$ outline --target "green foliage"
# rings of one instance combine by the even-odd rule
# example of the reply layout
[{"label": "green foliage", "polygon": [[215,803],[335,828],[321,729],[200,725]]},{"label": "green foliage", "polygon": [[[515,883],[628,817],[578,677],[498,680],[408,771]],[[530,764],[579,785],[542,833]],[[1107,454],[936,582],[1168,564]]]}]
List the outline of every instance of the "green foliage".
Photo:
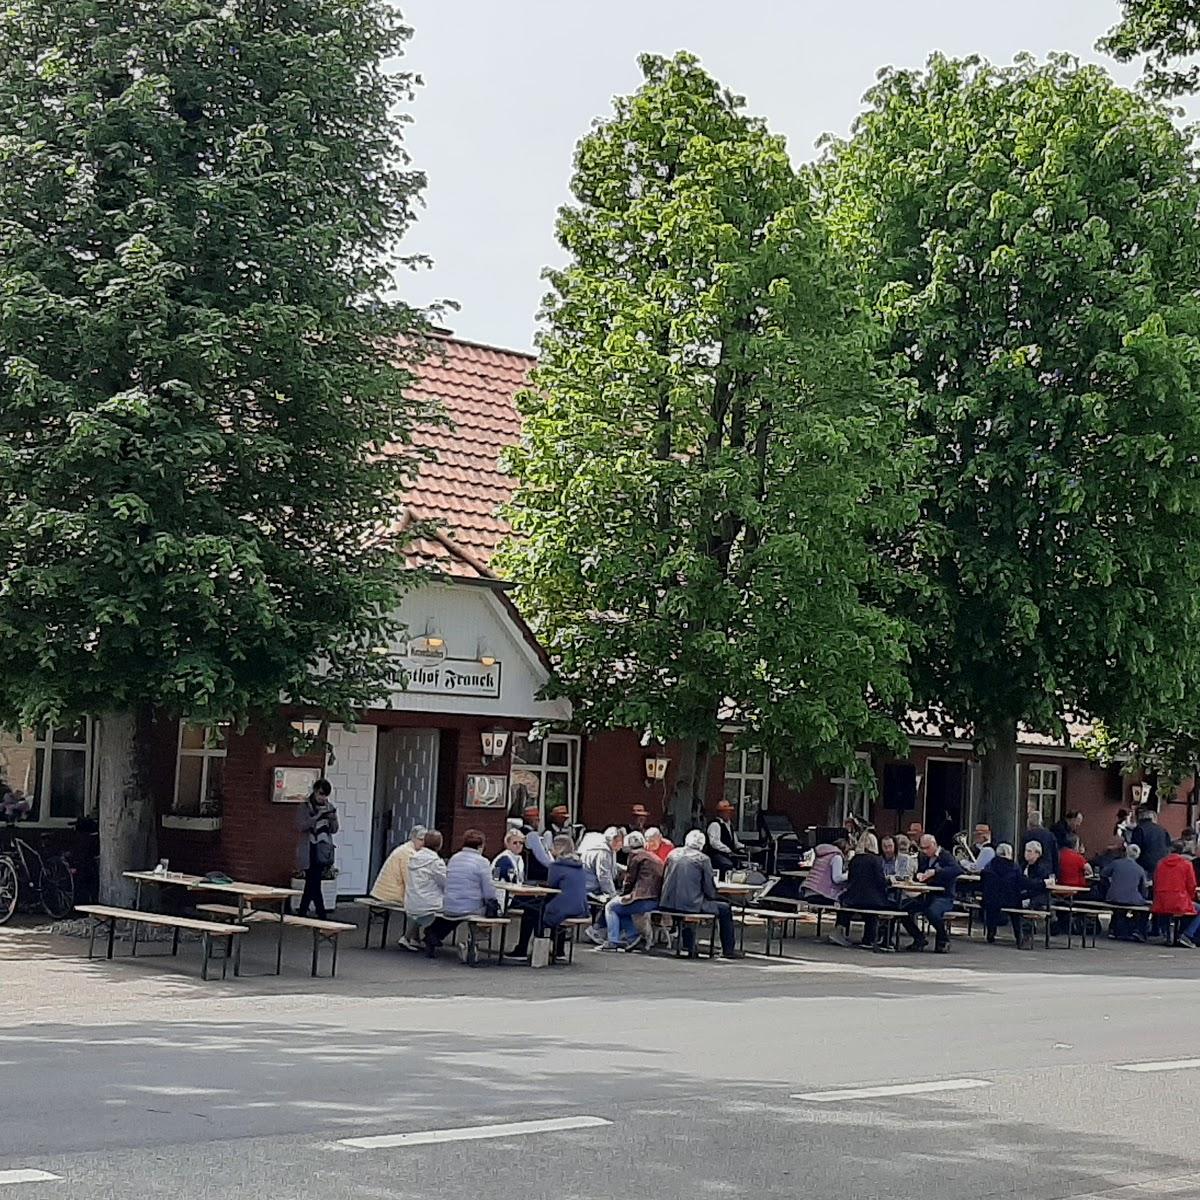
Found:
[{"label": "green foliage", "polygon": [[923,470],[932,487],[914,538],[898,549],[899,562],[923,583],[906,594],[902,613],[926,634],[925,646],[913,655],[918,699],[985,733],[1020,720],[1053,733],[1071,711],[1107,721],[1135,743],[1183,706],[1197,669],[1200,561],[1200,348],[1195,290],[1200,264],[1199,193],[1191,144],[1166,110],[1114,85],[1103,71],[1058,58],[1040,65],[1026,58],[1007,69],[937,56],[924,72],[884,72],[849,143],[833,145],[821,169],[826,198],[839,238],[857,254],[865,287],[890,335],[890,354],[918,390],[909,417],[913,434],[934,440]]},{"label": "green foliage", "polygon": [[1143,85],[1152,95],[1169,96],[1194,92],[1200,82],[1200,65],[1194,64],[1181,70],[1175,64],[1200,52],[1200,0],[1122,0],[1122,19],[1099,44],[1099,48],[1111,53],[1120,61],[1125,62],[1144,55],[1149,56],[1144,66]]},{"label": "green foliage", "polygon": [[647,728],[657,737],[714,741],[724,718],[745,726],[744,742],[759,745],[792,770],[845,765],[864,741],[896,741],[896,728],[875,710],[905,693],[903,624],[863,600],[864,589],[886,584],[867,540],[915,515],[915,506],[899,493],[907,460],[896,452],[900,404],[872,364],[872,334],[812,208],[809,185],[791,167],[785,147],[686,55],[641,60],[646,84],[582,140],[577,151],[573,205],[562,210],[557,231],[570,263],[548,274],[551,286],[534,386],[521,397],[524,437],[508,460],[520,483],[510,515],[516,535],[503,557],[523,605],[555,660],[560,683],[585,725]]},{"label": "green foliage", "polygon": [[381,0],[13,0],[0,10],[0,712],[9,723],[154,705],[190,716],[238,719],[277,706],[280,694],[344,711],[376,694],[388,664],[372,654],[396,601],[400,562],[388,540],[377,535],[416,464],[404,447],[424,408],[403,394],[410,375],[379,354],[386,341],[420,333],[421,314],[381,297],[391,285],[390,249],[408,225],[423,180],[406,166],[398,106],[410,97],[414,78],[380,66],[401,53],[408,33]]}]

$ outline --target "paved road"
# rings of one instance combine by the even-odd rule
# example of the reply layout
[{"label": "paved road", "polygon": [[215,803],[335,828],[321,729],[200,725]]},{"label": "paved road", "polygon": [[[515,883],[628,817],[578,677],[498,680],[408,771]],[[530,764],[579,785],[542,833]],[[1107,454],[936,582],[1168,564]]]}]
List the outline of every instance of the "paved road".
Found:
[{"label": "paved road", "polygon": [[[102,1197],[445,1198],[578,1200],[643,1193],[667,1200],[713,1196],[1027,1197],[1031,1200],[1200,1194],[1192,1108],[1199,1063],[1190,1063],[1200,956],[1102,945],[1097,952],[1033,954],[972,945],[949,957],[883,958],[802,943],[798,962],[690,963],[585,954],[574,971],[469,971],[451,963],[426,964],[396,953],[347,953],[338,982],[315,987],[294,969],[280,981],[246,979],[202,988],[184,963],[83,964],[56,948],[0,942],[0,1196],[92,1200]],[[487,1140],[458,1140],[490,1125],[552,1122]],[[442,1131],[431,1144],[395,1144],[398,1136]]]}]

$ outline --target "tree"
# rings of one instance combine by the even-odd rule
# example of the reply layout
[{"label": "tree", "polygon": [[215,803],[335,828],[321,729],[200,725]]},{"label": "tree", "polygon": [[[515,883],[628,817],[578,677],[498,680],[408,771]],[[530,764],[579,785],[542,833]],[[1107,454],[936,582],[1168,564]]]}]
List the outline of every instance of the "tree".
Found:
[{"label": "tree", "polygon": [[934,441],[924,469],[931,488],[913,538],[897,547],[897,559],[924,584],[904,592],[901,613],[924,631],[924,647],[913,655],[913,685],[920,701],[974,730],[984,756],[985,816],[1007,833],[1016,821],[1016,725],[1060,734],[1070,713],[1104,721],[1132,735],[1169,722],[1195,678],[1200,534],[1200,357],[1195,290],[1200,262],[1197,189],[1191,143],[1166,110],[1113,84],[1103,71],[1059,57],[1040,65],[1025,57],[1010,69],[934,56],[924,72],[885,71],[847,143],[833,145],[822,166],[827,205],[841,241],[855,253],[874,309],[890,331],[889,353],[918,389],[909,417],[912,434]]},{"label": "tree", "polygon": [[508,460],[519,481],[511,513],[515,537],[503,558],[521,603],[553,657],[558,681],[585,727],[629,726],[685,743],[672,807],[677,829],[704,799],[710,753],[724,723],[742,727],[742,744],[758,746],[791,771],[848,764],[863,741],[896,742],[896,729],[876,708],[904,692],[904,626],[864,600],[865,587],[884,583],[867,539],[902,522],[911,505],[899,493],[905,459],[897,451],[894,394],[872,365],[871,333],[779,138],[773,136],[688,56],[642,58],[645,85],[579,143],[572,187],[576,203],[560,212],[557,234],[571,261],[549,277],[539,364],[522,398],[523,438]]},{"label": "tree", "polygon": [[1169,96],[1194,92],[1200,82],[1200,64],[1194,64],[1181,71],[1174,65],[1177,60],[1193,56],[1200,52],[1200,0],[1122,0],[1122,19],[1098,45],[1124,63],[1146,54],[1142,84],[1152,95]]},{"label": "tree", "polygon": [[419,334],[421,314],[381,297],[391,282],[390,251],[410,221],[422,180],[406,166],[396,105],[410,98],[413,78],[380,65],[402,52],[407,33],[384,0],[135,0],[106,6],[83,0],[15,0],[0,11],[0,712],[9,724],[40,725],[85,715],[98,716],[102,892],[113,902],[129,895],[120,871],[153,858],[154,812],[142,769],[146,727],[156,715],[235,723],[278,708],[281,698],[342,713],[378,694],[393,664],[371,653],[390,629],[402,564],[382,529],[415,464],[408,431],[428,414],[405,393],[408,370],[379,353],[385,341]]}]

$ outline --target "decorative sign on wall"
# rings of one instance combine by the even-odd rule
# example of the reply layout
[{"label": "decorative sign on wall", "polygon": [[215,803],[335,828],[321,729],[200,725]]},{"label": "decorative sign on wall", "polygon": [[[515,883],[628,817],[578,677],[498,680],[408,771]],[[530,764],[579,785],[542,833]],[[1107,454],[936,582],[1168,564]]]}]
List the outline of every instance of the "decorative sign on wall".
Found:
[{"label": "decorative sign on wall", "polygon": [[300,767],[275,767],[273,775],[272,802],[298,804],[304,802],[320,775],[318,768]]},{"label": "decorative sign on wall", "polygon": [[465,805],[469,808],[502,808],[506,805],[507,787],[507,777],[503,775],[474,774],[467,777]]},{"label": "decorative sign on wall", "polygon": [[402,668],[402,677],[405,690],[414,693],[499,699],[501,686],[501,665],[498,661],[484,667],[478,660],[447,658],[439,663],[416,661],[410,657]]}]

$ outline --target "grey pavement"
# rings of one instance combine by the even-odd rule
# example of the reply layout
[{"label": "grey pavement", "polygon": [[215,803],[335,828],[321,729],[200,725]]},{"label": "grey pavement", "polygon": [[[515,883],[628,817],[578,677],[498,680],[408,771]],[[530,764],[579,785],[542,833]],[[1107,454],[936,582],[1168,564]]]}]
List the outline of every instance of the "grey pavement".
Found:
[{"label": "grey pavement", "polygon": [[[692,962],[580,953],[573,969],[465,968],[449,959],[432,963],[396,950],[344,949],[337,981],[307,979],[303,942],[289,943],[285,975],[200,983],[194,946],[180,958],[86,963],[78,940],[0,929],[0,1196],[82,1198],[143,1196],[504,1198],[770,1196],[1115,1198],[1200,1194],[1192,1099],[1200,1066],[1192,1061],[1200,954],[1102,943],[1096,950],[1031,952],[956,941],[954,954],[877,956],[799,939],[785,961]],[[609,1122],[592,1128],[413,1146],[348,1147],[343,1140],[444,1130],[454,1139],[481,1126],[587,1116]],[[982,1087],[822,1101],[829,1091],[962,1081]],[[269,941],[254,932],[245,958],[248,972],[265,968]],[[52,1181],[7,1183],[5,1172],[47,1172]],[[1125,1072],[1130,1065],[1168,1064],[1166,1071]]]}]

